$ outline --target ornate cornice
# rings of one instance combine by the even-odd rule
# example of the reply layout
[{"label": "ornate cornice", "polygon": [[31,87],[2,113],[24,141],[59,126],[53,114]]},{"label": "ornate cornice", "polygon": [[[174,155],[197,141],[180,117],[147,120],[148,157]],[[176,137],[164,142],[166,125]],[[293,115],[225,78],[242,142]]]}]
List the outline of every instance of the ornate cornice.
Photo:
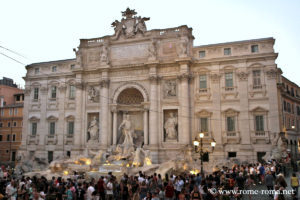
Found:
[{"label": "ornate cornice", "polygon": [[100,86],[103,88],[108,88],[109,86],[110,80],[108,79],[104,79],[100,81]]},{"label": "ornate cornice", "polygon": [[267,71],[266,72],[268,79],[276,79],[277,77],[277,70],[275,69],[271,69]]},{"label": "ornate cornice", "polygon": [[150,82],[153,83],[157,83],[163,78],[157,75],[150,75],[149,78]]},{"label": "ornate cornice", "polygon": [[177,76],[177,77],[179,81],[186,81],[187,80],[188,81],[193,78],[193,75],[189,73],[184,73]]}]

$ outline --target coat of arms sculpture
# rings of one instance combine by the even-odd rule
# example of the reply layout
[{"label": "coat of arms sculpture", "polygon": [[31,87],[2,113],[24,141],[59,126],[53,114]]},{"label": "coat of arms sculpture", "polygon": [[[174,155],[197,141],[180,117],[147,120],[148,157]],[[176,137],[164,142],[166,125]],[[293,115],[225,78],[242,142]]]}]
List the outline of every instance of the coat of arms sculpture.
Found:
[{"label": "coat of arms sculpture", "polygon": [[137,14],[134,9],[132,10],[128,8],[123,12],[122,11],[122,16],[126,18],[122,18],[121,22],[117,20],[116,20],[111,24],[113,28],[114,27],[116,39],[117,39],[121,36],[125,36],[126,38],[130,38],[134,36],[138,33],[144,34],[147,30],[145,22],[146,21],[150,20],[150,18],[138,16],[133,16]]}]

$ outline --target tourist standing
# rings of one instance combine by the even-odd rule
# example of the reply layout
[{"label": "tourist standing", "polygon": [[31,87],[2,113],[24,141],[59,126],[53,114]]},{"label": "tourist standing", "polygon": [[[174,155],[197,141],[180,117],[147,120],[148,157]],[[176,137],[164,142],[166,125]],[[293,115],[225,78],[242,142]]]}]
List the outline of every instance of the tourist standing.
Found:
[{"label": "tourist standing", "polygon": [[265,179],[265,184],[267,188],[267,189],[269,192],[269,196],[272,197],[271,191],[273,191],[274,185],[274,178],[271,171],[268,171],[266,176]]},{"label": "tourist standing", "polygon": [[291,186],[294,191],[294,195],[297,197],[298,194],[299,180],[295,173],[293,173],[290,181],[291,182]]},{"label": "tourist standing", "polygon": [[92,182],[91,181],[87,190],[87,200],[92,200],[92,195],[95,190],[95,189]]},{"label": "tourist standing", "polygon": [[112,176],[108,181],[108,182],[106,186],[106,199],[108,200],[112,200],[113,198],[113,189]]}]

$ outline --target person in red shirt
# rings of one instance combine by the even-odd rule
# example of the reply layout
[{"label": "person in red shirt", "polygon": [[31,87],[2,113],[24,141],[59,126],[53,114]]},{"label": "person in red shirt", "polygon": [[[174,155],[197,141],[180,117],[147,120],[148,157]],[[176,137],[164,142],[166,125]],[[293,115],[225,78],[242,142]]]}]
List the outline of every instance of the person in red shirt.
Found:
[{"label": "person in red shirt", "polygon": [[100,200],[105,200],[105,194],[104,181],[102,176],[101,176],[98,181],[97,184],[97,189],[100,195]]},{"label": "person in red shirt", "polygon": [[175,191],[172,181],[169,181],[168,185],[165,187],[165,200],[173,200],[174,195]]}]

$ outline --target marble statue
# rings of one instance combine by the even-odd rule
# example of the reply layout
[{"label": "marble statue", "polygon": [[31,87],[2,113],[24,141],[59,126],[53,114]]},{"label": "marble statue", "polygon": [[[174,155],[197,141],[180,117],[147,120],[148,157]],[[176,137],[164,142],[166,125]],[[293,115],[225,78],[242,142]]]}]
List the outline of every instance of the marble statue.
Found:
[{"label": "marble statue", "polygon": [[144,156],[141,154],[143,153],[141,149],[142,148],[137,147],[135,152],[133,152],[134,157],[133,158],[133,162],[132,162],[134,166],[138,167],[142,165],[143,164],[143,160]]},{"label": "marble statue", "polygon": [[108,50],[107,46],[103,45],[101,51],[100,61],[103,63],[107,63],[108,64],[109,63],[108,56]]},{"label": "marble statue", "polygon": [[179,57],[183,57],[187,55],[187,43],[185,40],[183,41],[179,44],[179,48],[178,53]]},{"label": "marble statue", "polygon": [[[287,145],[287,140],[285,137],[284,132],[280,132],[279,134],[275,135],[272,141],[272,148],[271,152],[267,152],[265,156],[262,158],[266,161],[268,161],[274,159],[279,161],[280,160],[287,157],[287,149],[288,143]],[[280,146],[279,144],[280,142]]]},{"label": "marble statue", "polygon": [[149,59],[152,60],[156,60],[157,52],[156,47],[156,43],[155,42],[151,42],[151,43],[148,48]]},{"label": "marble statue", "polygon": [[112,24],[111,23],[112,27],[114,27],[115,34],[116,38],[120,38],[118,37],[124,34],[124,29],[123,25],[124,26],[122,22],[120,22],[117,20],[115,20]]},{"label": "marble statue", "polygon": [[132,131],[133,131],[132,122],[130,120],[130,115],[126,114],[122,122],[119,127],[119,130],[122,130],[122,132],[124,135],[124,140],[122,146],[133,146],[133,142]]},{"label": "marble statue", "polygon": [[95,88],[94,87],[90,87],[90,88],[88,92],[88,99],[93,102],[97,102],[97,92]]},{"label": "marble statue", "polygon": [[165,96],[168,97],[172,97],[176,96],[176,81],[172,80],[174,81],[169,80],[171,81],[166,81],[164,85],[165,89]]},{"label": "marble statue", "polygon": [[145,17],[141,18],[141,16],[140,16],[135,19],[137,19],[137,23],[135,27],[135,31],[136,33],[141,32],[143,34],[147,31],[145,23],[145,21],[147,21],[151,18],[147,18]]},{"label": "marble statue", "polygon": [[166,121],[164,125],[164,126],[166,133],[166,139],[168,139],[172,140],[177,139],[177,132],[176,127],[178,122],[177,117],[175,117],[173,112],[171,112],[169,113],[169,117]]},{"label": "marble statue", "polygon": [[94,141],[98,141],[98,129],[99,131],[98,122],[96,116],[94,116],[88,128],[89,138],[88,136],[89,140]]}]

